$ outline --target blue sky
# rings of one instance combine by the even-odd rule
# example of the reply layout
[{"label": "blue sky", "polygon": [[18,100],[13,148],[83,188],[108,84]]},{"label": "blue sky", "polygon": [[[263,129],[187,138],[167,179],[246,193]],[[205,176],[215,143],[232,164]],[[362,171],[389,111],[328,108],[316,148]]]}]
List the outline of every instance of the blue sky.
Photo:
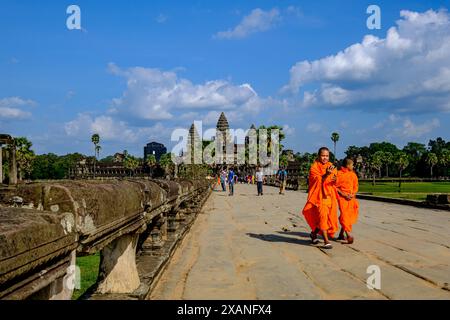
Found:
[{"label": "blue sky", "polygon": [[[284,125],[287,135],[285,146],[301,152],[312,152],[322,145],[331,146],[330,133],[336,130],[341,135],[337,154],[342,157],[347,146],[387,140],[401,146],[410,141],[426,142],[439,136],[450,140],[450,13],[450,1],[143,1],[2,1],[0,7],[0,132],[29,137],[38,153],[92,152],[90,134],[100,132],[103,156],[124,150],[141,156],[144,144],[153,140],[162,142],[171,147],[170,136],[174,128],[187,127],[195,120],[204,120],[204,129],[214,126],[220,112],[225,110],[232,128],[248,128],[252,123]],[[72,4],[80,6],[82,30],[67,30],[67,7]],[[368,30],[366,8],[373,3],[381,8],[381,30]]]}]

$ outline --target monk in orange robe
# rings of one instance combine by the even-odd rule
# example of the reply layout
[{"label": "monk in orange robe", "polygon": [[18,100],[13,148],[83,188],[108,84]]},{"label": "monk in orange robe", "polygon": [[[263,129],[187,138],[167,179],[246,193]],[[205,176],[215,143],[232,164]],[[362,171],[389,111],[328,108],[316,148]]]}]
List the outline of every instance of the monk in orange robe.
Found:
[{"label": "monk in orange robe", "polygon": [[[338,201],[340,212],[339,220],[342,227],[338,240],[347,240],[346,243],[350,244],[354,242],[354,238],[350,233],[352,230],[352,226],[357,222],[359,204],[355,197],[358,190],[358,179],[353,170],[353,160],[346,158],[343,163],[343,167],[338,172],[336,186],[338,194]],[[346,239],[344,236],[345,232]]]},{"label": "monk in orange robe", "polygon": [[321,234],[324,239],[324,244],[323,248],[329,249],[333,248],[328,238],[333,238],[334,234],[339,230],[337,212],[337,196],[336,187],[337,171],[335,167],[329,160],[329,149],[325,147],[319,148],[318,157],[312,165],[310,170],[309,179],[309,188],[307,202],[302,212],[312,231],[310,235],[312,243],[316,245],[319,241],[316,235]]}]

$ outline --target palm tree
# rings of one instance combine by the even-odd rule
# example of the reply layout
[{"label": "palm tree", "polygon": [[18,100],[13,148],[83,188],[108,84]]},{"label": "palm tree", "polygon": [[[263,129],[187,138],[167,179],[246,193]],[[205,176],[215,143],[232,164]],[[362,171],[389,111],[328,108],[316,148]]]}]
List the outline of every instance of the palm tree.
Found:
[{"label": "palm tree", "polygon": [[430,167],[430,176],[432,179],[433,175],[433,167],[438,163],[438,159],[435,153],[429,152],[426,157],[426,162]]},{"label": "palm tree", "polygon": [[383,163],[382,162],[381,153],[380,155],[377,151],[368,162],[368,165],[372,172],[373,180],[372,185],[375,185],[375,178],[377,170],[379,172],[381,169]]},{"label": "palm tree", "polygon": [[97,158],[99,158],[99,155],[102,148],[100,145],[98,145],[95,147],[96,153]]},{"label": "palm tree", "polygon": [[14,142],[16,150],[16,160],[18,165],[19,173],[19,180],[23,180],[24,174],[30,175],[31,174],[33,162],[36,156],[33,150],[31,150],[32,144],[27,138],[23,137],[14,138]]},{"label": "palm tree", "polygon": [[147,156],[146,164],[150,167],[154,166],[156,163],[156,159],[155,155],[151,154]]},{"label": "palm tree", "polygon": [[[162,155],[161,155],[159,163],[164,169],[164,170],[166,173],[167,174],[174,165],[173,161],[172,160],[172,153],[167,153]],[[192,169],[196,169],[197,166],[195,165],[191,165],[190,168]]]},{"label": "palm tree", "polygon": [[389,166],[392,162],[393,160],[393,156],[391,152],[383,152],[383,162],[385,163],[386,169],[386,177],[389,177]]},{"label": "palm tree", "polygon": [[100,137],[99,134],[96,133],[91,136],[91,140],[94,145],[94,177],[95,179],[96,164],[96,160],[97,160],[96,156],[97,152],[97,145],[98,145],[100,141]]},{"label": "palm tree", "polygon": [[133,172],[133,176],[136,169],[139,165],[139,160],[135,157],[131,155],[127,154],[127,155],[124,160],[124,167],[129,170],[130,170],[130,176],[131,176]]},{"label": "palm tree", "polygon": [[156,162],[156,158],[154,154],[151,154],[147,156],[146,163],[147,165],[150,169],[150,176],[152,176],[153,167],[155,166]]},{"label": "palm tree", "polygon": [[401,189],[401,184],[402,174],[403,170],[408,167],[409,163],[408,155],[403,152],[399,152],[397,156],[396,163],[398,167],[399,171],[399,187],[398,185],[399,191],[398,189],[399,193]]},{"label": "palm tree", "polygon": [[444,170],[444,176],[448,175],[447,174],[447,168],[450,163],[450,150],[447,149],[443,149],[440,155],[439,163],[443,166]]},{"label": "palm tree", "polygon": [[337,132],[333,132],[331,135],[331,140],[333,141],[334,145],[334,154],[336,158],[336,145],[339,140],[340,137],[338,133]]},{"label": "palm tree", "polygon": [[378,175],[380,179],[381,177],[381,171],[382,165],[384,161],[385,153],[382,151],[378,151],[374,153],[372,157],[376,166],[377,171],[378,169]]}]

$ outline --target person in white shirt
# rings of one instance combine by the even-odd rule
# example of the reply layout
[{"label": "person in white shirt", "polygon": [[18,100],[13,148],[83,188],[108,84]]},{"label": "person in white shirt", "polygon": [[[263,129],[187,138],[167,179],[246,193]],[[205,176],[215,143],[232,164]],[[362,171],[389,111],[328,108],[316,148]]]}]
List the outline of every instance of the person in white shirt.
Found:
[{"label": "person in white shirt", "polygon": [[262,197],[263,193],[263,182],[264,176],[261,167],[257,167],[256,178],[257,186],[258,196],[261,195]]}]

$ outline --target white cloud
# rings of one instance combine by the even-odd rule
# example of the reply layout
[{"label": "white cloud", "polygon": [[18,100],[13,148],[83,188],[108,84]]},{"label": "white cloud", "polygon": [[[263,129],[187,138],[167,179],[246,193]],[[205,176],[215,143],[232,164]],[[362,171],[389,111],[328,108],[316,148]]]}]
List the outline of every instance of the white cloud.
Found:
[{"label": "white cloud", "polygon": [[174,118],[173,111],[180,109],[187,112],[194,110],[229,110],[238,109],[244,112],[257,112],[263,105],[265,101],[259,97],[250,84],[235,85],[225,80],[213,80],[200,84],[194,84],[189,79],[179,78],[174,71],[163,71],[156,69],[136,67],[123,70],[114,64],[109,64],[109,71],[114,74],[125,77],[127,81],[127,89],[120,98],[114,99],[110,114],[121,114],[132,118],[148,120],[166,120]]},{"label": "white cloud", "polygon": [[310,132],[315,133],[319,132],[322,128],[322,125],[318,123],[309,123],[306,128],[307,131]]},{"label": "white cloud", "polygon": [[[346,107],[362,108],[368,110],[389,110],[406,113],[419,112],[450,112],[450,34],[450,14],[445,10],[434,11],[430,10],[420,13],[403,10],[399,13],[401,17],[396,26],[389,29],[384,39],[367,34],[360,43],[356,43],[333,55],[313,61],[300,61],[290,69],[290,81],[281,91],[295,94],[302,92],[301,106],[331,107],[335,108]],[[317,88],[305,90],[306,85]]]},{"label": "white cloud", "polygon": [[141,127],[136,127],[130,126],[127,122],[118,120],[113,117],[103,115],[95,117],[85,113],[81,113],[72,121],[65,123],[64,128],[66,134],[71,137],[76,137],[85,140],[95,133],[99,134],[102,140],[107,141],[118,141],[124,143],[137,143],[149,140],[160,140],[167,139],[170,135],[172,129],[158,122],[151,126]]},{"label": "white cloud", "polygon": [[31,113],[24,111],[21,110],[17,108],[1,107],[0,108],[0,119],[23,119],[27,118],[31,116]]},{"label": "white cloud", "polygon": [[32,115],[29,111],[25,111],[20,108],[25,107],[34,106],[38,104],[35,101],[27,99],[23,99],[19,97],[9,97],[0,99],[0,119],[23,119],[28,118]]},{"label": "white cloud", "polygon": [[290,136],[295,134],[295,128],[291,127],[287,124],[286,123],[283,127],[283,131],[286,135]]},{"label": "white cloud", "polygon": [[64,128],[67,135],[72,136],[89,136],[92,134],[96,133],[100,135],[102,139],[108,140],[129,141],[136,141],[136,133],[127,127],[126,123],[122,121],[115,121],[112,117],[108,116],[91,117],[89,114],[79,114],[76,119],[66,123]]},{"label": "white cloud", "polygon": [[252,10],[250,14],[244,17],[238,25],[233,28],[226,31],[222,31],[217,33],[214,37],[221,39],[235,39],[244,38],[252,34],[259,32],[263,32],[273,28],[276,24],[281,18],[280,12],[276,7],[268,11],[265,11],[259,8],[257,8]]},{"label": "white cloud", "polygon": [[402,120],[401,126],[392,130],[388,135],[390,137],[413,138],[419,138],[431,132],[440,126],[440,121],[436,118],[431,119],[419,124],[414,123],[409,119],[407,118]]},{"label": "white cloud", "polygon": [[37,103],[35,101],[28,99],[23,99],[19,97],[10,97],[6,98],[0,99],[0,107],[14,107],[31,106],[35,106]]}]

